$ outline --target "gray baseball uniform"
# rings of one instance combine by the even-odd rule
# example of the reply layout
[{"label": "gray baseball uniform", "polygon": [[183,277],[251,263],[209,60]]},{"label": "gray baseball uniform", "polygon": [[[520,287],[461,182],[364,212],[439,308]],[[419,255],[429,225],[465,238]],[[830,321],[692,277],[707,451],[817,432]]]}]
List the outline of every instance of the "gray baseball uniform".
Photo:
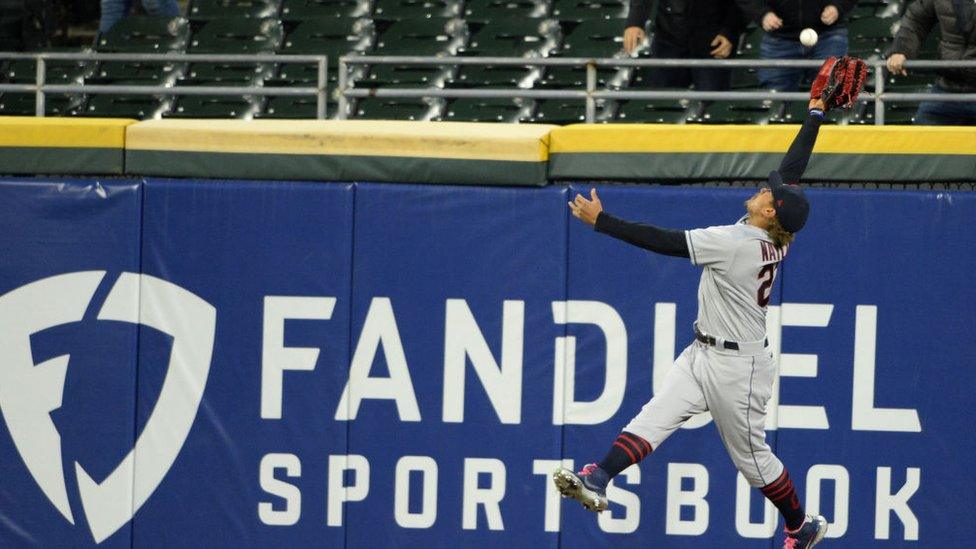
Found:
[{"label": "gray baseball uniform", "polygon": [[[722,440],[732,460],[752,486],[762,487],[777,479],[783,471],[783,465],[771,451],[765,440],[764,426],[766,409],[777,371],[772,355],[766,348],[765,314],[778,264],[786,254],[786,249],[776,249],[765,230],[741,221],[737,224],[685,231],[685,236],[692,263],[703,268],[698,293],[699,313],[696,326],[704,336],[714,338],[715,346],[695,340],[678,357],[662,388],[623,430],[643,437],[655,449],[694,414],[711,411]],[[733,342],[738,349],[727,348],[726,342]]]}]

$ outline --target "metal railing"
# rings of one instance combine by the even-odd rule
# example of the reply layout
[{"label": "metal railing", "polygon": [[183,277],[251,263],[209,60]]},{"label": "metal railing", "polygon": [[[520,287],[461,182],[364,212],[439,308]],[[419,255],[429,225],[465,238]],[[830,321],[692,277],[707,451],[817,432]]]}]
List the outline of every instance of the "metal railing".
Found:
[{"label": "metal railing", "polygon": [[[601,100],[647,100],[670,99],[743,101],[772,100],[789,101],[808,100],[810,94],[803,92],[751,91],[627,90],[597,89],[597,71],[598,67],[743,68],[817,68],[822,64],[822,60],[770,60],[748,59],[717,60],[713,59],[576,58],[443,57],[386,56],[342,56],[338,64],[338,116],[341,120],[348,115],[349,99],[370,97],[409,98],[425,97],[462,98],[578,99],[585,101],[585,122],[595,123],[596,101]],[[586,67],[586,84],[584,89],[546,90],[513,88],[509,89],[391,88],[350,87],[349,82],[349,68],[354,65],[494,66],[545,67]],[[889,93],[884,91],[884,78],[875,78],[875,93],[863,92],[858,101],[875,103],[875,124],[884,125],[884,102],[944,101],[961,102],[976,102],[976,93]],[[976,68],[976,61],[909,61],[905,63],[905,69]],[[876,75],[882,75],[886,61],[880,59],[867,61]]]},{"label": "metal railing", "polygon": [[[703,100],[747,101],[768,100],[788,101],[807,100],[808,94],[804,92],[743,91],[633,90],[597,89],[597,69],[601,67],[622,68],[651,67],[686,68],[818,68],[822,62],[818,60],[703,59],[567,58],[364,56],[342,56],[338,64],[338,118],[343,119],[348,115],[349,99],[371,97],[410,98],[424,97],[465,98],[578,99],[585,102],[585,122],[595,123],[597,100]],[[40,53],[0,53],[0,59],[30,59],[36,62],[35,82],[30,84],[0,84],[0,92],[26,92],[35,94],[35,115],[45,116],[45,95],[51,93],[118,94],[138,95],[299,96],[316,96],[316,119],[326,118],[328,62],[325,55],[232,55],[186,54]],[[131,61],[173,63],[207,62],[222,63],[314,63],[318,69],[316,87],[124,85],[50,84],[46,83],[47,61],[61,61]],[[376,88],[351,86],[349,78],[350,67],[356,65],[449,66],[586,67],[586,83],[584,88],[555,90],[528,89]],[[860,102],[874,102],[875,124],[884,124],[884,102],[944,101],[959,102],[976,102],[976,93],[891,93],[884,90],[885,78],[875,78],[875,93],[861,93]],[[976,69],[976,61],[909,61],[904,64],[907,69]],[[867,61],[876,75],[883,74],[884,60]]]},{"label": "metal railing", "polygon": [[[224,55],[202,54],[125,54],[91,53],[0,53],[0,59],[27,59],[36,61],[35,83],[31,84],[0,84],[0,92],[32,92],[36,94],[35,105],[35,116],[45,117],[45,95],[49,93],[66,93],[148,95],[207,95],[230,96],[250,95],[269,96],[316,96],[316,119],[326,118],[327,79],[328,69],[327,57],[323,55]],[[206,62],[221,63],[302,63],[315,64],[317,69],[317,82],[315,87],[214,86],[128,85],[53,84],[46,83],[48,60],[71,61],[130,61],[174,63]]]}]

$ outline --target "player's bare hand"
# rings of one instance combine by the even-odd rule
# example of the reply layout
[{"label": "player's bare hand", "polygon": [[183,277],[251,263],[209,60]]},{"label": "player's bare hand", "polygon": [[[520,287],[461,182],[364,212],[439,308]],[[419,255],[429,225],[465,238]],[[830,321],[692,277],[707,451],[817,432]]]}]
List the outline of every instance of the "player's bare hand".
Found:
[{"label": "player's bare hand", "polygon": [[710,45],[714,48],[710,53],[711,56],[717,59],[724,59],[729,57],[732,52],[732,43],[728,38],[720,34],[715,36]]},{"label": "player's bare hand", "polygon": [[568,203],[572,213],[575,217],[590,225],[594,225],[599,214],[603,209],[602,204],[595,190],[591,188],[590,195],[590,199],[585,198],[582,194],[577,194],[574,200]]},{"label": "player's bare hand", "polygon": [[832,25],[838,20],[839,16],[839,11],[836,6],[832,5],[827,5],[822,12],[821,17],[821,21],[826,25]]},{"label": "player's bare hand", "polygon": [[623,43],[625,51],[629,54],[632,54],[645,39],[645,31],[640,27],[632,26],[626,28],[623,37]]},{"label": "player's bare hand", "polygon": [[773,12],[771,11],[766,13],[762,20],[762,27],[764,31],[769,32],[780,29],[783,25],[783,20]]},{"label": "player's bare hand", "polygon": [[904,64],[906,60],[905,54],[895,53],[888,57],[886,62],[888,70],[892,74],[898,74],[903,76],[907,76],[907,72],[904,68]]}]

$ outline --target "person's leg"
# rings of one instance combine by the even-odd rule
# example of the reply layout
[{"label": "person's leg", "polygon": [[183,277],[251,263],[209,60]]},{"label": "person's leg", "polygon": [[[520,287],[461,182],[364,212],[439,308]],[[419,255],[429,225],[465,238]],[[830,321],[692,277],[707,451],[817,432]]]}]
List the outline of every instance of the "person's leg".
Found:
[{"label": "person's leg", "polygon": [[[924,101],[920,103],[913,122],[914,125],[972,125],[976,119],[976,106],[965,103],[932,101]],[[944,89],[936,85],[931,89],[932,93],[945,93]]]},{"label": "person's leg", "polygon": [[[760,59],[803,59],[803,46],[797,41],[783,38],[767,33],[762,38],[760,49]],[[799,82],[803,70],[796,68],[759,68],[758,77],[762,85],[770,90],[783,91],[796,91],[799,87]]]},{"label": "person's leg", "polygon": [[696,357],[701,351],[696,344],[691,344],[678,358],[669,372],[661,389],[628,424],[612,443],[604,459],[598,464],[587,464],[578,474],[566,469],[559,469],[552,476],[558,491],[564,495],[579,500],[588,510],[601,511],[607,508],[606,487],[612,478],[628,467],[642,460],[661,444],[678,428],[692,416],[707,410],[705,398],[692,370]]},{"label": "person's leg", "polygon": [[177,17],[181,16],[179,6],[176,0],[142,0],[142,4],[147,14],[154,16]]},{"label": "person's leg", "polygon": [[692,77],[696,91],[728,91],[731,87],[731,69],[696,68],[692,70]]},{"label": "person's leg", "polygon": [[[691,83],[691,74],[688,68],[670,68],[646,67],[647,78],[646,83],[649,88],[679,88],[688,87]],[[664,59],[671,58],[688,58],[687,48],[670,42],[656,35],[651,39],[650,52],[651,57]]]},{"label": "person's leg", "polygon": [[127,16],[131,8],[131,0],[100,0],[101,12],[99,26],[99,33],[102,34],[111,29],[118,21]]},{"label": "person's leg", "polygon": [[709,349],[707,366],[700,375],[703,390],[722,441],[734,464],[752,486],[758,488],[777,508],[783,516],[788,530],[796,530],[804,523],[805,513],[786,468],[773,453],[765,439],[764,427],[767,403],[771,395],[777,367],[769,354],[753,357],[722,354]]}]

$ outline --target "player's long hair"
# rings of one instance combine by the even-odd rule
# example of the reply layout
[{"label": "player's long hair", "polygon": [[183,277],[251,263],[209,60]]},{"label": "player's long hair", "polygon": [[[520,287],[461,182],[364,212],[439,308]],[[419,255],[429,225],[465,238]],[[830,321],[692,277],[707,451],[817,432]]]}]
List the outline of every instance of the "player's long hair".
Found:
[{"label": "player's long hair", "polygon": [[795,238],[795,233],[792,233],[785,230],[777,218],[773,217],[769,221],[766,231],[777,248],[783,248],[793,242]]}]

